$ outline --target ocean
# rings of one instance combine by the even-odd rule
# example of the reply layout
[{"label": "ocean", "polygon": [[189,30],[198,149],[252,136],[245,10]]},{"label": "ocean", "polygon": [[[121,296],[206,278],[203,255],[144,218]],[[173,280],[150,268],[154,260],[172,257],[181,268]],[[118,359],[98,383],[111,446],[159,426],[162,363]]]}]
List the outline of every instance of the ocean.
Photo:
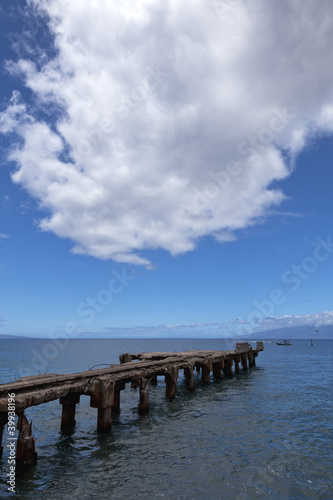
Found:
[{"label": "ocean", "polygon": [[[37,465],[16,478],[16,493],[7,492],[6,474],[8,470],[6,451],[1,461],[0,498],[65,500],[84,499],[170,499],[174,500],[207,499],[333,499],[332,476],[332,444],[333,340],[315,340],[312,348],[309,340],[294,340],[291,347],[264,342],[265,350],[258,355],[257,367],[203,387],[198,375],[195,393],[188,394],[181,370],[176,399],[170,402],[165,400],[165,385],[162,376],[150,391],[150,413],[139,417],[137,409],[139,394],[127,384],[121,395],[121,412],[113,421],[111,435],[99,435],[96,430],[97,410],[89,407],[89,396],[82,396],[76,412],[76,429],[70,437],[60,433],[61,405],[56,401],[26,410],[26,416],[32,423],[38,457]],[[82,371],[98,364],[118,363],[118,355],[125,352],[176,351],[191,349],[234,349],[236,341],[175,339],[116,339],[70,340],[68,345],[55,345],[51,340],[0,340],[1,383],[12,381],[24,375],[40,373],[62,373]]]}]

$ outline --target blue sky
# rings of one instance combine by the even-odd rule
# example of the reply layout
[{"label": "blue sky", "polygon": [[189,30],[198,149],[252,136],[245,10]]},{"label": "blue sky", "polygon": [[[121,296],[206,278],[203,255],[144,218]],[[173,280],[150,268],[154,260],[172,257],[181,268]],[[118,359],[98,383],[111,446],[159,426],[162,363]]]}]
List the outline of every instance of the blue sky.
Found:
[{"label": "blue sky", "polygon": [[[74,3],[31,1],[14,2],[1,8],[1,68],[0,269],[0,333],[39,336],[70,334],[89,336],[227,337],[297,326],[312,327],[333,324],[331,285],[333,267],[332,202],[333,103],[331,45],[333,34],[325,19],[333,14],[331,3],[323,1],[319,8],[313,0],[293,4],[255,1],[251,7],[242,2],[213,2],[210,11],[201,1],[187,11],[169,1],[159,7],[153,2],[138,2],[136,11],[124,3],[112,9],[100,1],[80,9]],[[290,10],[299,8],[299,15],[292,17]],[[258,31],[264,20],[266,28]]]}]

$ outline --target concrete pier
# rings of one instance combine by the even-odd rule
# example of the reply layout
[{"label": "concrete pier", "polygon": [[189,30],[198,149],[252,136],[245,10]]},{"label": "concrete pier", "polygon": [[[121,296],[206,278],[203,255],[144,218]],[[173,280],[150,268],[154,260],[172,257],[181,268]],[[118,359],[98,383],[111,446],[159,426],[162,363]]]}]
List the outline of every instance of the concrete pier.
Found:
[{"label": "concrete pier", "polygon": [[195,391],[195,379],[194,371],[201,374],[202,385],[211,384],[211,374],[216,381],[233,376],[232,366],[238,374],[240,362],[244,371],[255,366],[255,359],[263,348],[263,343],[258,341],[255,350],[247,342],[237,343],[235,351],[199,351],[140,353],[126,353],[119,356],[120,364],[101,369],[90,370],[78,373],[59,375],[53,374],[25,377],[15,382],[0,385],[0,457],[2,453],[3,432],[8,421],[8,394],[15,393],[15,411],[18,416],[17,427],[19,431],[16,450],[17,463],[19,467],[25,467],[36,463],[37,457],[31,423],[29,424],[24,412],[28,407],[40,405],[58,399],[62,407],[60,428],[64,432],[74,432],[76,405],[80,403],[80,395],[90,395],[90,406],[97,409],[97,432],[108,433],[112,428],[112,416],[119,413],[121,405],[120,393],[125,387],[126,383],[130,383],[132,388],[139,387],[139,397],[138,410],[139,414],[145,414],[149,412],[150,387],[156,385],[158,376],[164,376],[166,399],[171,401],[175,398],[179,371],[183,370],[185,382],[189,391]]}]

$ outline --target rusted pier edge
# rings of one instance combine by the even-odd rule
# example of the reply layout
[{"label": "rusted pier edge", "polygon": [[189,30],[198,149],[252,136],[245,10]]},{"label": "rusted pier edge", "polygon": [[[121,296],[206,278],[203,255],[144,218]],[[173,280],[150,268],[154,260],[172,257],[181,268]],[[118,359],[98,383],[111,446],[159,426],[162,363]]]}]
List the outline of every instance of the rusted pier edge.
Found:
[{"label": "rusted pier edge", "polygon": [[138,387],[140,394],[138,409],[140,415],[149,411],[149,386],[156,384],[157,376],[165,376],[167,399],[172,400],[175,396],[179,370],[183,369],[188,391],[194,391],[194,370],[201,373],[202,383],[210,384],[211,372],[215,380],[232,376],[232,367],[234,363],[234,371],[238,372],[240,363],[244,371],[255,366],[255,359],[264,348],[262,342],[258,342],[254,350],[247,342],[237,343],[235,351],[191,351],[168,353],[164,352],[125,354],[119,356],[121,365],[111,365],[107,368],[70,374],[52,374],[26,377],[14,382],[0,385],[0,457],[2,453],[2,437],[4,427],[8,421],[8,394],[15,393],[15,411],[18,416],[17,427],[19,431],[16,454],[18,467],[36,463],[35,441],[32,435],[32,426],[28,422],[24,414],[26,408],[49,402],[58,399],[62,407],[61,431],[72,431],[75,425],[75,411],[81,395],[90,395],[90,406],[97,409],[97,431],[108,433],[111,429],[112,414],[118,413],[120,408],[120,393],[125,387],[125,383],[131,383],[134,388]]}]

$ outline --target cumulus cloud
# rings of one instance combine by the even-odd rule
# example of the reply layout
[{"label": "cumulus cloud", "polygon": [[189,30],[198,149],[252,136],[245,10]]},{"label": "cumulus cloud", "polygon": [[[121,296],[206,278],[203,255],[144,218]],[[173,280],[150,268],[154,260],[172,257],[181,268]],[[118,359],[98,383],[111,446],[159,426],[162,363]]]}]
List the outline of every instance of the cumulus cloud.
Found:
[{"label": "cumulus cloud", "polygon": [[322,134],[331,134],[333,129],[333,100],[331,48],[333,44],[332,0],[316,0],[230,2],[197,0],[190,5],[172,0],[157,2],[152,0],[75,2],[67,0],[28,0],[28,7],[47,20],[56,52],[40,51],[7,63],[8,70],[22,78],[34,97],[32,103],[24,103],[17,92],[0,120],[0,129],[5,135],[15,131],[21,138],[14,143],[9,157],[18,164],[12,180],[23,186],[50,215],[39,222],[41,228],[72,240],[74,252],[122,262],[151,265],[144,254],[147,249],[164,249],[174,255],[194,249],[200,238],[211,234],[219,243],[233,240],[237,231],[254,223],[283,201],[284,195],[275,184],[290,175],[295,157],[312,139]]}]

